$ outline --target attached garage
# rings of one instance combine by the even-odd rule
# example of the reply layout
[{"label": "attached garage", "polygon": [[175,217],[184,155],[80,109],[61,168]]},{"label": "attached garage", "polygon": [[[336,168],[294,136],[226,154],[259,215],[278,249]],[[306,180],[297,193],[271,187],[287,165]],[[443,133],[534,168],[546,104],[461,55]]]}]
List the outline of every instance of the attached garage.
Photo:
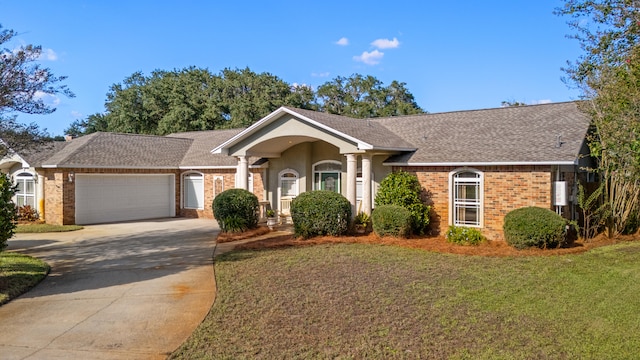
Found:
[{"label": "attached garage", "polygon": [[88,224],[170,217],[175,216],[175,175],[171,174],[75,174],[75,224]]}]

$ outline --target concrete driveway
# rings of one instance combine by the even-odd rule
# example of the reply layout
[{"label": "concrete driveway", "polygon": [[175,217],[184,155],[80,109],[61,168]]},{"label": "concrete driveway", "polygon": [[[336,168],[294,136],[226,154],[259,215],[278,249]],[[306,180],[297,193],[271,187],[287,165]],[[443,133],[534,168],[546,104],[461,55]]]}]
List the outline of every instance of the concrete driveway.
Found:
[{"label": "concrete driveway", "polygon": [[148,221],[87,226],[83,230],[67,233],[19,234],[9,241],[8,249],[38,257],[48,262],[52,267],[50,275],[32,290],[0,308],[0,359],[162,359],[178,347],[192,332],[208,313],[215,297],[215,285],[212,259],[218,227],[215,221],[202,219],[161,219]]}]

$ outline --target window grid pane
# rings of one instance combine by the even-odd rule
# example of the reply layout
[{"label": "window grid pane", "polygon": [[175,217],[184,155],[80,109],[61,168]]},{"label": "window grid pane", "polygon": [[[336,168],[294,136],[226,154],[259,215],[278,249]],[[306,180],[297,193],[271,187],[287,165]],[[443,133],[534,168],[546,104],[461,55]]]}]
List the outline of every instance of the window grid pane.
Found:
[{"label": "window grid pane", "polygon": [[453,213],[454,217],[453,221],[454,225],[473,226],[480,226],[480,215],[481,205],[480,200],[481,196],[480,191],[480,174],[469,172],[459,173],[454,175]]},{"label": "window grid pane", "polygon": [[282,179],[281,182],[281,186],[282,196],[296,196],[295,188],[296,180],[294,179]]}]

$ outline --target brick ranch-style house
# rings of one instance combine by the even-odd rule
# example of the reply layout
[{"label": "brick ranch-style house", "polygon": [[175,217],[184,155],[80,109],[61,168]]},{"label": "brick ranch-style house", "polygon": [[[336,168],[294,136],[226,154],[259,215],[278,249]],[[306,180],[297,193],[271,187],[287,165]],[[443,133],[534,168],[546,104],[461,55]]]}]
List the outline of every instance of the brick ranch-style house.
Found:
[{"label": "brick ranch-style house", "polygon": [[417,175],[431,209],[432,232],[441,234],[452,224],[479,228],[488,239],[501,239],[503,221],[507,212],[524,206],[537,206],[554,210],[569,218],[576,218],[576,179],[588,181],[590,177],[584,169],[591,165],[586,140],[590,120],[579,111],[575,102],[367,119],[358,119],[283,106],[245,129],[188,132],[157,136],[98,132],[60,143],[30,154],[10,154],[0,161],[0,170],[9,174],[20,187],[15,200],[18,205],[28,204],[38,209],[42,218],[50,224],[88,224],[178,216],[213,218],[211,204],[216,195],[229,188],[243,188],[254,192],[264,207],[270,206],[286,217],[291,200],[302,192],[320,189],[339,192],[351,202],[353,213],[372,211],[378,186],[383,178],[392,171],[403,170]]}]

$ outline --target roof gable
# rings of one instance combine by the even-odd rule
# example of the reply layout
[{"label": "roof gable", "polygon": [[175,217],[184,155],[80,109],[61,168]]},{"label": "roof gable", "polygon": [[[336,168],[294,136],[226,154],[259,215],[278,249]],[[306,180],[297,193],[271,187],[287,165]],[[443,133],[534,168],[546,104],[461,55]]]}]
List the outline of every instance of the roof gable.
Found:
[{"label": "roof gable", "polygon": [[[331,143],[341,148],[341,152],[378,149],[385,150],[400,150],[405,151],[414,150],[413,146],[385,128],[365,119],[356,119],[314,111],[285,107],[281,107],[232,138],[210,151],[215,154],[229,154],[235,151],[244,151],[262,141],[264,142],[287,136],[293,137],[300,136],[307,138],[299,138],[298,142],[307,141],[313,138],[328,141],[327,136],[332,138]],[[351,150],[347,144],[351,144]]]}]

